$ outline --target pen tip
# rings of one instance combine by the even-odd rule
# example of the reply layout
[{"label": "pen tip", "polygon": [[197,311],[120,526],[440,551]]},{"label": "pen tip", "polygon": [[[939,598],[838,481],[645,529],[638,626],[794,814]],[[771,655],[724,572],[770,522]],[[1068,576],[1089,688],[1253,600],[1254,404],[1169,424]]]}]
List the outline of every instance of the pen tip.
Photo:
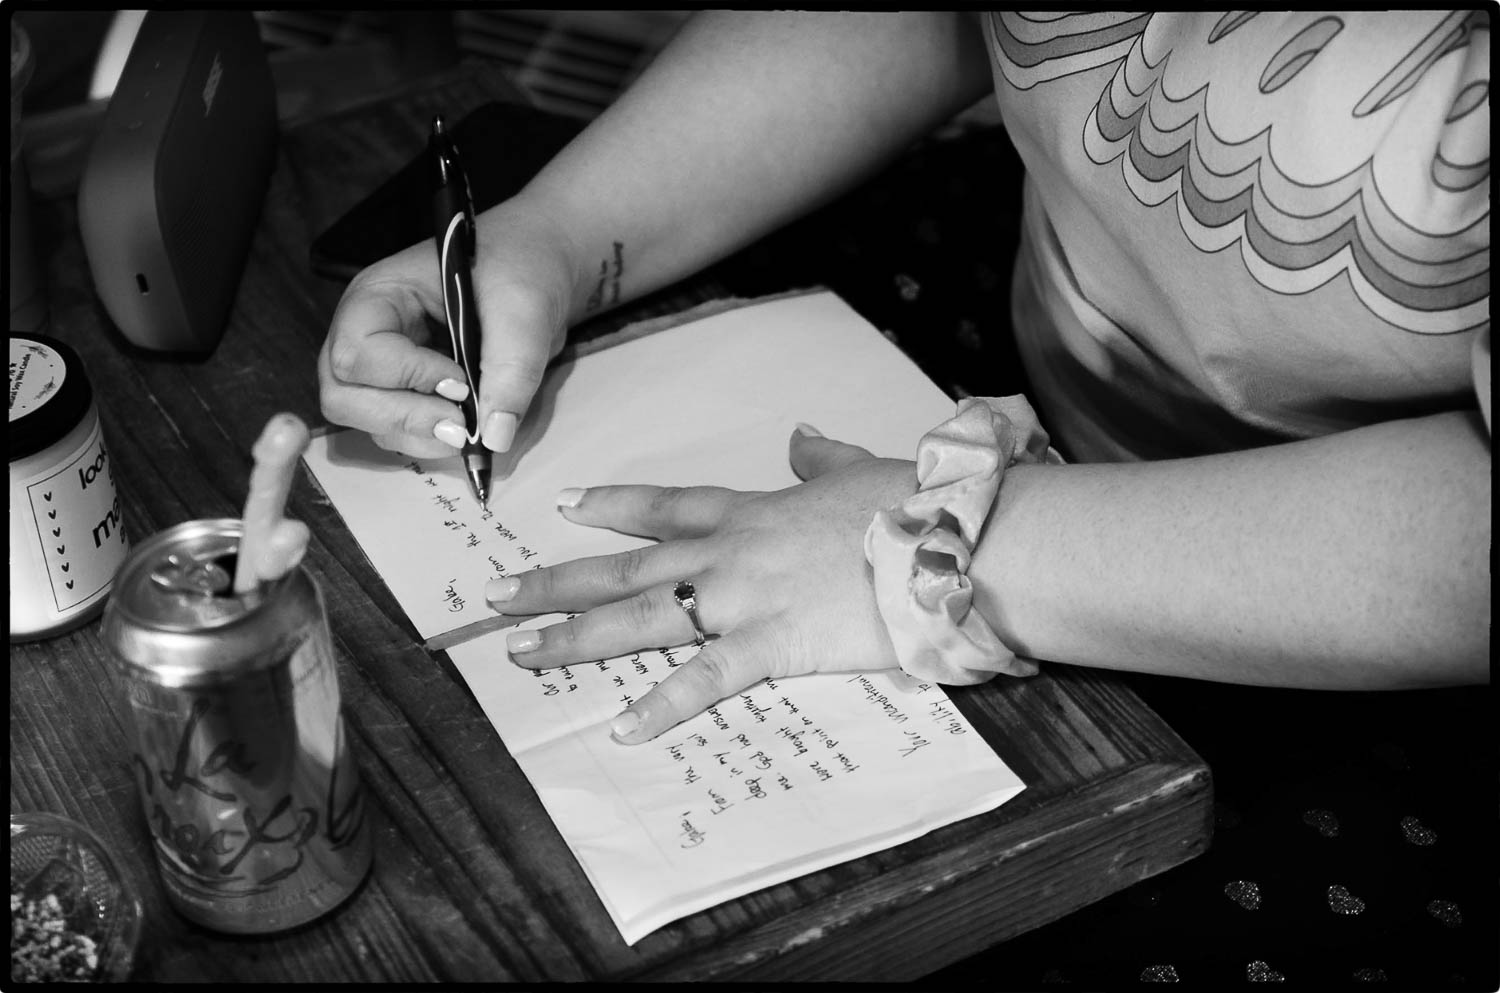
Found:
[{"label": "pen tip", "polygon": [[433,116],[432,127],[433,134],[440,135],[444,133],[445,129],[443,118],[441,114],[437,114]]}]

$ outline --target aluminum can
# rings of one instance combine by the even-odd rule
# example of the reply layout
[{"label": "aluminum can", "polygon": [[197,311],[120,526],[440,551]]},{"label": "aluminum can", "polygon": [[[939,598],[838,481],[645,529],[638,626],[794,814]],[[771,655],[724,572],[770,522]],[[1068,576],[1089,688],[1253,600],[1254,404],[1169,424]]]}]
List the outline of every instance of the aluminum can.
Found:
[{"label": "aluminum can", "polygon": [[103,637],[124,678],[136,733],[133,766],[166,895],[179,913],[206,927],[227,933],[260,934],[296,927],[330,912],[353,894],[370,869],[373,851],[367,804],[345,733],[336,668],[321,592],[302,567],[243,596],[231,591],[241,520],[193,520],[167,529],[141,543],[121,568],[103,620]]}]

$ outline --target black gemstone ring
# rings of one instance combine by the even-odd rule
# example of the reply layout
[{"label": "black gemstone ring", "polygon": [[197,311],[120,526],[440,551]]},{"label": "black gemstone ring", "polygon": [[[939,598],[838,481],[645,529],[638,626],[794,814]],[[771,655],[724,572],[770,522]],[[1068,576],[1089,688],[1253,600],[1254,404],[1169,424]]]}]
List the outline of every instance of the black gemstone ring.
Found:
[{"label": "black gemstone ring", "polygon": [[673,594],[678,604],[686,614],[694,629],[694,638],[696,646],[702,646],[708,639],[698,614],[695,588],[691,582],[684,580],[676,584]]}]

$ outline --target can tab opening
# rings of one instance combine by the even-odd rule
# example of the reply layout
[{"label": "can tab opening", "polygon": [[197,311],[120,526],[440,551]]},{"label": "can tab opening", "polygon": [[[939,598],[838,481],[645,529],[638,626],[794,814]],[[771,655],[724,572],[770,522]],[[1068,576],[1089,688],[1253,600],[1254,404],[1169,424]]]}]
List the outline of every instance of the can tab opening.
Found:
[{"label": "can tab opening", "polygon": [[174,552],[152,570],[151,579],[157,586],[172,592],[200,595],[206,597],[230,597],[238,554],[231,552],[200,558],[190,558]]}]

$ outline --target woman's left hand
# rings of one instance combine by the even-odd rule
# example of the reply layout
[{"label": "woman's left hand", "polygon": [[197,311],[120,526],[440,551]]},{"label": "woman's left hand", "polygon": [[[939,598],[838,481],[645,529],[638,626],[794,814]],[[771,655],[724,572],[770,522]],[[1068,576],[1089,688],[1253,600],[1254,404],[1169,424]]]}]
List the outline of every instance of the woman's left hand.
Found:
[{"label": "woman's left hand", "polygon": [[576,617],[541,629],[513,631],[507,641],[514,662],[528,668],[551,668],[692,641],[692,624],[672,592],[679,580],[693,583],[701,622],[710,638],[699,652],[613,720],[617,740],[640,744],[763,679],[821,671],[869,670],[898,665],[876,605],[864,551],[864,535],[876,511],[899,503],[918,488],[913,462],[876,458],[866,450],[799,430],[791,436],[790,461],[803,483],[773,492],[742,492],[719,487],[666,488],[646,485],[601,486],[560,496],[559,509],[572,522],[658,539],[656,544],[618,554],[580,559],[489,582],[485,595],[494,608],[506,614],[576,613]]}]

